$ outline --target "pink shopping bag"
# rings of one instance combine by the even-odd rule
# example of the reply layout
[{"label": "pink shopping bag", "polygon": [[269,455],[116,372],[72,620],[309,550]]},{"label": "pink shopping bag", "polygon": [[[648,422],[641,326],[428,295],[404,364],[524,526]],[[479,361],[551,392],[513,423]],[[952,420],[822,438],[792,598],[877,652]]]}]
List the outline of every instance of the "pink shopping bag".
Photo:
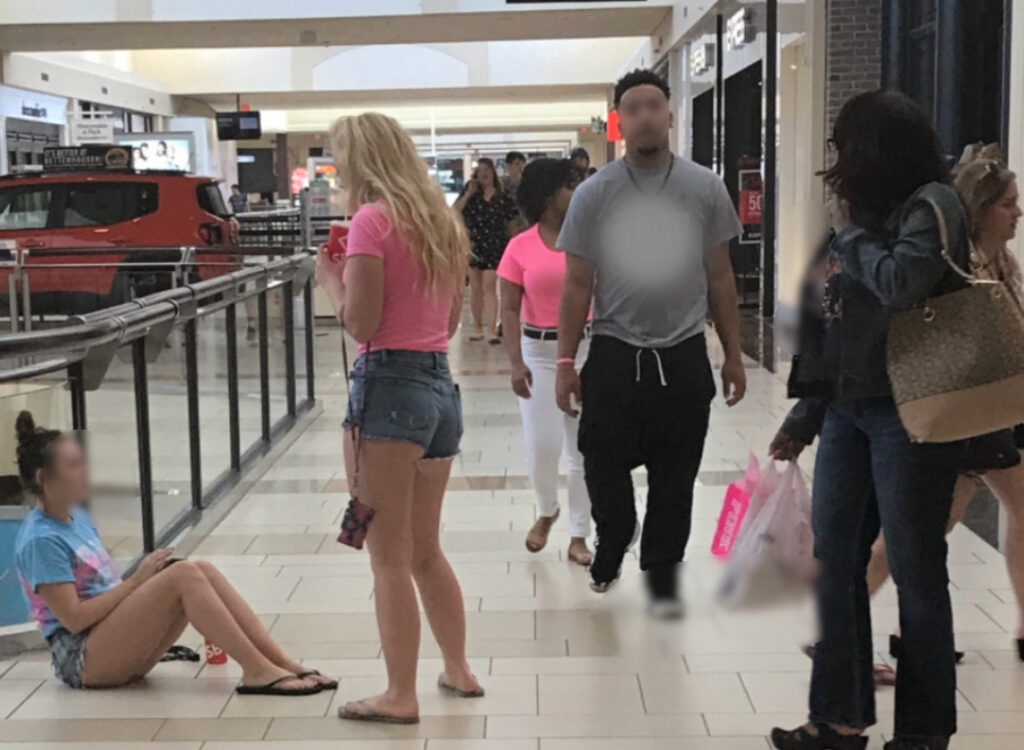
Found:
[{"label": "pink shopping bag", "polygon": [[747,471],[744,477],[728,486],[711,548],[712,554],[723,559],[729,557],[744,519],[749,509],[752,495],[760,480],[760,470],[759,463],[755,455],[751,454]]}]

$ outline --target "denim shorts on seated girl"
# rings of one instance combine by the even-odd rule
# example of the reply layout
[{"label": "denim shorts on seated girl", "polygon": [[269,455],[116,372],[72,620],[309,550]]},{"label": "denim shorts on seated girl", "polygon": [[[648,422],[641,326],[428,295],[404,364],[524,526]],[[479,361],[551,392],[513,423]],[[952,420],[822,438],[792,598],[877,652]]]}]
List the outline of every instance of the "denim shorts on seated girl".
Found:
[{"label": "denim shorts on seated girl", "polygon": [[354,424],[361,425],[361,438],[411,442],[424,448],[424,458],[448,458],[457,455],[463,430],[461,398],[458,386],[453,382],[447,354],[438,352],[421,352],[405,350],[381,350],[359,355],[352,370],[347,413],[343,424],[347,430]]}]

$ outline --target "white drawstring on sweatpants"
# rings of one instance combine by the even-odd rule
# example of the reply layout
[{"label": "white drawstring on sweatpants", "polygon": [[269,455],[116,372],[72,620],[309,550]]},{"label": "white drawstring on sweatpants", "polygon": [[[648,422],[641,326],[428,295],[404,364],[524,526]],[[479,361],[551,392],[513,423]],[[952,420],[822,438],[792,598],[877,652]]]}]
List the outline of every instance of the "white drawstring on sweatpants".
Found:
[{"label": "white drawstring on sweatpants", "polygon": [[[544,341],[523,336],[521,342],[523,360],[532,373],[531,399],[519,399],[522,419],[528,470],[540,515],[553,516],[559,508],[558,495],[560,458],[565,455],[568,486],[569,522],[568,529],[570,537],[589,537],[591,530],[591,505],[584,478],[583,458],[577,446],[578,421],[560,411],[555,400],[555,385],[557,350],[557,340]],[[588,342],[585,338],[580,344],[577,360],[578,365],[585,360]]]},{"label": "white drawstring on sweatpants", "polygon": [[668,385],[659,351],[656,349],[650,349],[638,348],[636,354],[636,383],[641,382],[641,358],[643,353],[647,351],[651,352],[654,356],[657,364],[660,382],[661,386],[666,387]]}]

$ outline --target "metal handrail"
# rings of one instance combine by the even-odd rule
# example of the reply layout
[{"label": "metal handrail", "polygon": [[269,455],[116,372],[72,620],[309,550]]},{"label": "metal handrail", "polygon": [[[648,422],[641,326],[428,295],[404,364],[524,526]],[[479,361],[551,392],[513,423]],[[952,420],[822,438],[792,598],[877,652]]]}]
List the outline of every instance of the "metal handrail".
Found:
[{"label": "metal handrail", "polygon": [[[246,282],[262,279],[268,283],[272,276],[279,285],[290,281],[301,287],[311,277],[314,260],[309,253],[301,252],[292,256],[245,268],[207,280],[152,294],[115,307],[76,317],[76,323],[45,330],[0,334],[0,361],[14,357],[63,357],[69,362],[81,360],[91,348],[118,342],[128,342],[146,333],[151,326],[170,321],[178,322],[195,318],[203,303],[230,292],[235,301],[258,295],[267,288],[267,283],[239,292]],[[31,364],[19,363],[16,369],[0,369],[0,383],[32,376]]]}]

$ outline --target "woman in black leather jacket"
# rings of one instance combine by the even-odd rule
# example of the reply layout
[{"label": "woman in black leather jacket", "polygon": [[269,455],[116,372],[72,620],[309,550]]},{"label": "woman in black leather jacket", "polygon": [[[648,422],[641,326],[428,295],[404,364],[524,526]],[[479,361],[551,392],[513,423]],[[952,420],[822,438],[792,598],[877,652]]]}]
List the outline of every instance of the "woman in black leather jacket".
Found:
[{"label": "woman in black leather jacket", "polygon": [[910,99],[895,92],[870,92],[848,100],[836,121],[833,141],[838,158],[824,178],[834,197],[832,211],[835,234],[811,275],[813,305],[805,305],[800,354],[790,380],[791,394],[802,398],[795,421],[782,429],[797,442],[809,438],[794,426],[821,423],[813,492],[814,551],[819,562],[818,604],[821,638],[814,651],[809,723],[793,731],[773,730],[772,741],[779,750],[863,750],[868,743],[863,731],[875,723],[871,620],[865,574],[872,544],[882,528],[888,541],[905,645],[897,680],[895,735],[885,750],[944,750],[956,729],[954,645],[946,563],[945,528],[964,444],[912,444],[899,419],[887,373],[886,350],[891,313],[962,288],[964,283],[943,259],[937,212],[944,216],[954,261],[968,265],[968,228],[956,193],[951,189],[937,137],[924,112]]}]

